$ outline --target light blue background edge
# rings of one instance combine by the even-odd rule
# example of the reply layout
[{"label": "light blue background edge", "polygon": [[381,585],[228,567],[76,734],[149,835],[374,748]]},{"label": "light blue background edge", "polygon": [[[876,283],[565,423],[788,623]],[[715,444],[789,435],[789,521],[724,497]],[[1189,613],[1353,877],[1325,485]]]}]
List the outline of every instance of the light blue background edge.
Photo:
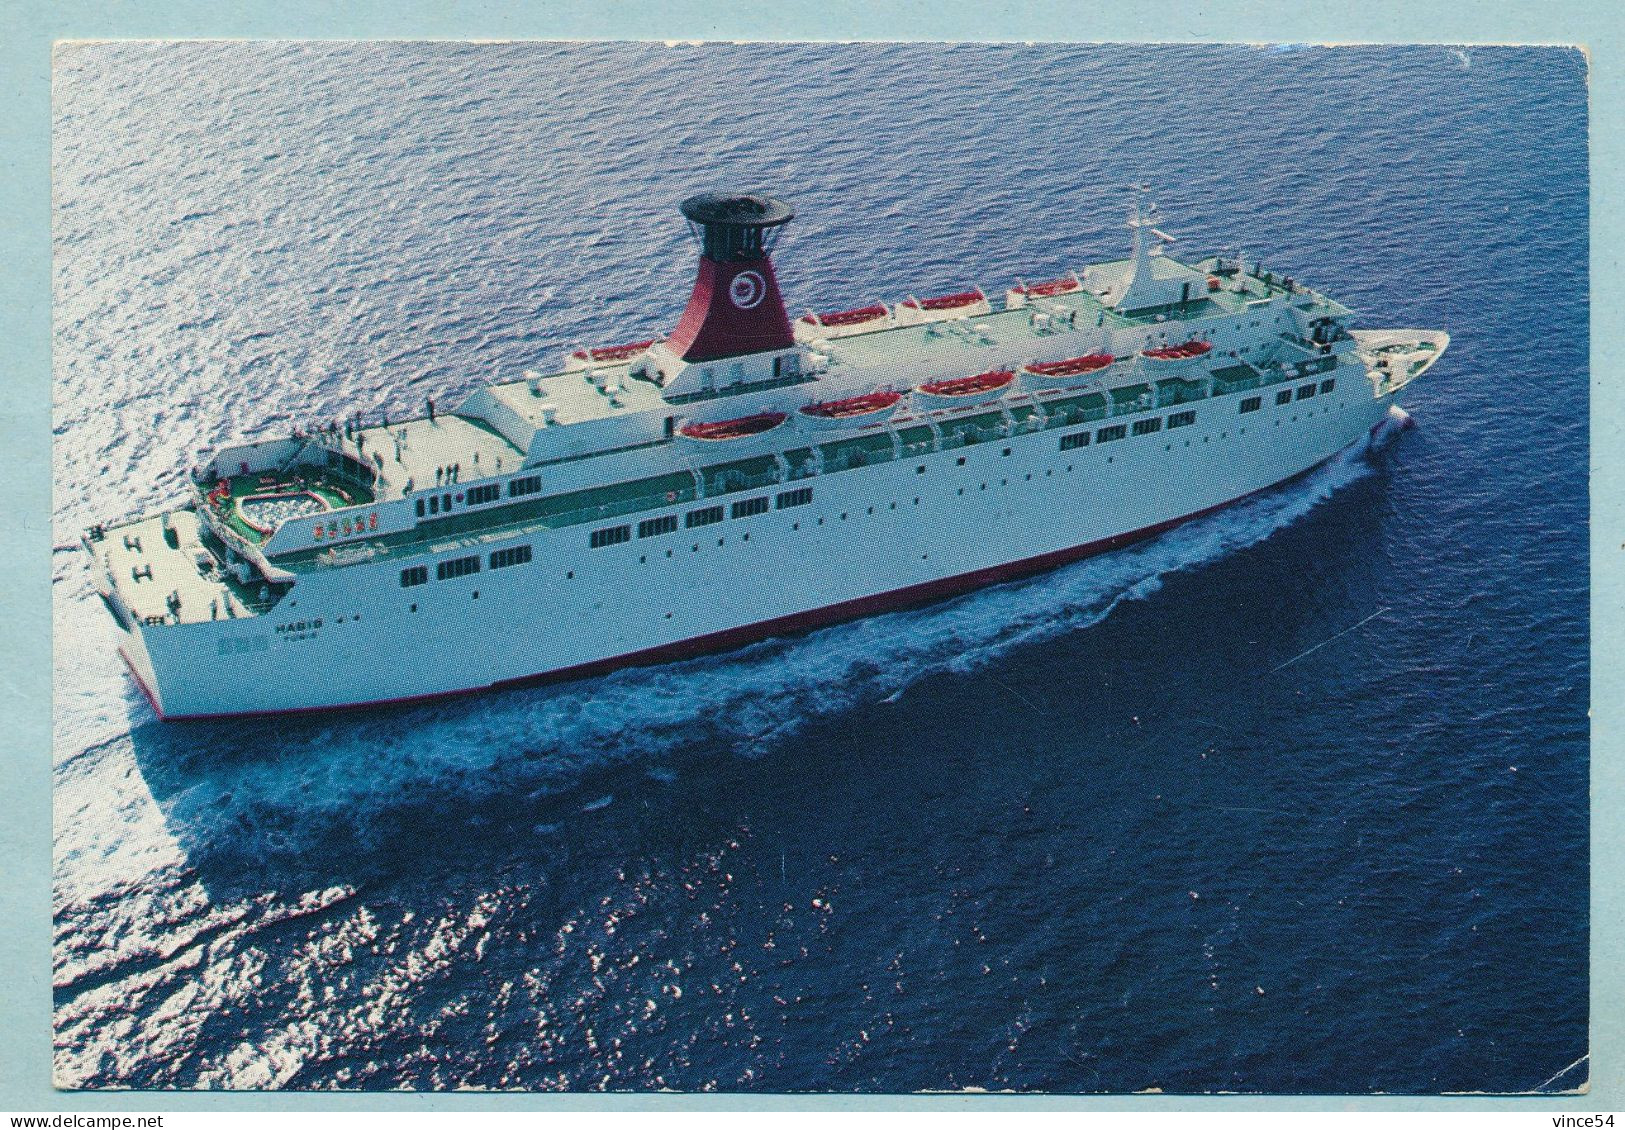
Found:
[{"label": "light blue background edge", "polygon": [[773,6],[679,0],[645,10],[622,4],[351,2],[342,13],[321,0],[179,0],[101,4],[0,0],[0,346],[6,390],[0,413],[0,448],[11,460],[0,507],[0,910],[0,1111],[76,1111],[614,1109],[939,1109],[969,1106],[1077,1110],[1618,1110],[1625,1106],[1625,1022],[1620,1005],[1625,1001],[1625,770],[1619,760],[1625,688],[1617,662],[1625,621],[1625,386],[1616,376],[1625,347],[1620,304],[1606,300],[1592,310],[1592,875],[1591,1090],[1587,1096],[1514,1098],[1062,1096],[718,1096],[57,1092],[50,1086],[51,803],[50,702],[50,53],[53,40],[80,38],[344,38],[1151,41],[1522,43],[1584,46],[1591,62],[1591,292],[1607,296],[1622,292],[1625,78],[1620,56],[1625,18],[1608,3],[1507,2],[1233,3],[1218,5],[1162,0],[1153,7],[1046,2],[912,3],[795,0]]}]

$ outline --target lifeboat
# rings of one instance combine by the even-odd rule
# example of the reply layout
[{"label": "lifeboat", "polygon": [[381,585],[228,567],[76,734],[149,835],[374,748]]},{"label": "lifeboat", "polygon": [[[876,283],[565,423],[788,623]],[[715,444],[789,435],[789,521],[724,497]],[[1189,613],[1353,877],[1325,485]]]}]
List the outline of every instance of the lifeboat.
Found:
[{"label": "lifeboat", "polygon": [[1097,353],[1052,362],[1030,363],[1022,367],[1020,371],[1025,384],[1036,389],[1056,389],[1079,383],[1079,379],[1109,367],[1117,359],[1110,353]]},{"label": "lifeboat", "polygon": [[936,409],[975,405],[990,402],[1002,397],[1015,378],[1014,370],[995,370],[967,377],[928,381],[916,387],[914,394],[925,407]]},{"label": "lifeboat", "polygon": [[886,305],[877,303],[872,305],[845,311],[822,314],[811,311],[798,319],[794,328],[797,340],[814,340],[867,332],[884,327],[889,319],[890,313]]},{"label": "lifeboat", "polygon": [[1052,297],[1082,290],[1082,283],[1074,276],[1067,277],[1031,284],[1022,283],[1008,290],[1006,296],[1006,309],[1019,309],[1026,305],[1028,299],[1034,297]]},{"label": "lifeboat", "polygon": [[867,426],[887,419],[896,409],[902,398],[901,392],[881,391],[836,400],[808,405],[799,409],[798,418],[801,423],[814,429],[853,428]]},{"label": "lifeboat", "polygon": [[655,342],[655,338],[643,341],[605,347],[597,347],[576,350],[568,355],[565,364],[566,371],[578,371],[595,364],[618,364],[626,362],[649,349]]},{"label": "lifeboat", "polygon": [[754,415],[716,422],[692,422],[683,424],[677,431],[686,439],[704,442],[720,442],[747,438],[765,433],[780,425],[788,418],[783,412],[765,412]]},{"label": "lifeboat", "polygon": [[1183,343],[1141,351],[1141,356],[1158,367],[1172,368],[1204,356],[1212,350],[1212,343],[1193,339]]},{"label": "lifeboat", "polygon": [[984,292],[978,288],[970,291],[924,299],[910,297],[897,306],[895,316],[899,325],[917,324],[959,317],[973,317],[987,315],[993,311]]}]

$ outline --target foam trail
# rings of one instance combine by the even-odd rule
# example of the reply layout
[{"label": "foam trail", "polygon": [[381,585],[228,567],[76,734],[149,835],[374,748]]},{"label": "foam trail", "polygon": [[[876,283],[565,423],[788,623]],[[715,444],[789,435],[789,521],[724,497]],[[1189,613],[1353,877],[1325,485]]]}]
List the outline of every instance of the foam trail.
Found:
[{"label": "foam trail", "polygon": [[[953,601],[830,627],[802,638],[768,640],[725,655],[664,666],[623,670],[595,681],[525,690],[298,729],[268,724],[221,728],[204,764],[187,766],[163,802],[169,814],[207,838],[209,826],[228,821],[232,833],[280,810],[278,838],[306,836],[323,814],[348,823],[424,790],[468,800],[506,795],[557,796],[608,766],[663,761],[682,752],[728,750],[754,757],[773,750],[810,720],[878,701],[894,701],[922,677],[982,669],[1013,650],[1097,624],[1124,602],[1149,598],[1161,587],[1161,577],[1218,559],[1296,521],[1337,490],[1370,472],[1362,451],[1349,450],[1299,482],[1132,547],[1028,580],[978,591]],[[1379,441],[1403,422],[1397,416]]]}]

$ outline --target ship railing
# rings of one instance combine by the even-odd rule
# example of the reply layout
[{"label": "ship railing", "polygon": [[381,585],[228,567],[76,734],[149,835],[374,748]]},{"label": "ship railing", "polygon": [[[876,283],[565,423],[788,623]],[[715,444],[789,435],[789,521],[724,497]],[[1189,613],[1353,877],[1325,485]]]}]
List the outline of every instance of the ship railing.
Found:
[{"label": "ship railing", "polygon": [[1041,414],[1036,414],[1026,418],[1013,421],[1007,431],[1009,436],[1018,436],[1036,433],[1045,430],[1049,425],[1045,416]]},{"label": "ship railing", "polygon": [[945,428],[941,445],[943,450],[952,449],[1005,438],[1005,428],[987,428],[961,427],[952,429]]},{"label": "ship railing", "polygon": [[1208,398],[1199,386],[1193,389],[1174,389],[1160,390],[1156,398],[1155,408],[1164,408],[1186,403],[1190,403]]},{"label": "ship railing", "polygon": [[1046,428],[1065,427],[1105,419],[1108,414],[1106,408],[1086,409],[1067,407],[1049,414],[1047,418]]},{"label": "ship railing", "polygon": [[705,474],[706,496],[743,491],[776,484],[780,481],[776,470],[753,475],[735,471],[731,471],[718,475]]},{"label": "ship railing", "polygon": [[1154,407],[1152,394],[1146,393],[1132,400],[1123,401],[1111,400],[1105,415],[1113,416],[1132,415]]},{"label": "ship railing", "polygon": [[1308,357],[1320,356],[1322,350],[1317,344],[1290,332],[1282,332],[1277,335],[1281,342],[1294,349],[1300,350]]},{"label": "ship railing", "polygon": [[[693,488],[685,488],[674,492],[637,496],[595,506],[583,507],[547,515],[542,521],[549,526],[570,525],[616,517],[634,512],[696,501],[698,494]],[[481,531],[488,535],[490,531]]]},{"label": "ship railing", "polygon": [[1267,375],[1260,373],[1254,373],[1253,375],[1231,379],[1214,378],[1215,395],[1225,395],[1240,391],[1255,389],[1268,382]]},{"label": "ship railing", "polygon": [[763,381],[742,383],[681,394],[665,396],[666,403],[673,405],[688,404],[742,393],[766,391],[811,382],[817,379],[812,373],[798,373]]}]

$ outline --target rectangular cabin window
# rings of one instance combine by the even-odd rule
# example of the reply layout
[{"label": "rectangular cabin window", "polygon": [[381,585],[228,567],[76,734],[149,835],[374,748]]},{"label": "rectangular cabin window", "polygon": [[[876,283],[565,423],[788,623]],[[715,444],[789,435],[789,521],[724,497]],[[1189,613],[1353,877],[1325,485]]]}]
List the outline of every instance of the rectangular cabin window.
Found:
[{"label": "rectangular cabin window", "polygon": [[724,516],[724,509],[720,504],[688,512],[684,522],[689,529],[716,523],[722,521]]},{"label": "rectangular cabin window", "polygon": [[1333,392],[1335,388],[1335,379],[1326,379],[1321,382],[1319,388],[1320,394],[1327,394]]},{"label": "rectangular cabin window", "polygon": [[428,579],[427,566],[414,566],[402,570],[400,574],[400,583],[403,588],[418,586],[427,583]]},{"label": "rectangular cabin window", "polygon": [[1240,403],[1239,408],[1239,412],[1244,414],[1259,410],[1261,406],[1261,397],[1255,396],[1243,399]]},{"label": "rectangular cabin window", "polygon": [[443,511],[451,512],[453,499],[451,493],[446,493],[441,496]]},{"label": "rectangular cabin window", "polygon": [[731,507],[731,517],[735,519],[745,518],[766,512],[770,506],[767,496],[762,496],[733,503]]},{"label": "rectangular cabin window", "polygon": [[1060,437],[1059,450],[1065,451],[1088,446],[1091,439],[1091,433],[1085,430]]},{"label": "rectangular cabin window", "polygon": [[590,535],[590,548],[601,548],[626,542],[631,539],[631,530],[629,524],[592,531]]},{"label": "rectangular cabin window", "polygon": [[492,569],[497,569],[529,563],[532,559],[532,547],[528,544],[495,551],[490,554],[488,566]]},{"label": "rectangular cabin window", "polygon": [[677,515],[668,515],[660,517],[642,520],[638,524],[637,532],[639,538],[645,538],[673,532],[677,529]]},{"label": "rectangular cabin window", "polygon": [[440,510],[440,500],[438,496],[432,496],[428,499],[429,509],[430,515],[437,515]]},{"label": "rectangular cabin window", "polygon": [[805,487],[794,490],[780,493],[776,499],[776,507],[780,509],[808,504],[812,501],[813,493],[812,488]]},{"label": "rectangular cabin window", "polygon": [[424,517],[426,512],[426,507],[424,499],[418,498],[415,502],[415,508],[416,516],[420,518]]},{"label": "rectangular cabin window", "polygon": [[1170,429],[1189,425],[1195,422],[1196,415],[1194,410],[1187,410],[1172,414],[1167,417],[1167,425]]},{"label": "rectangular cabin window", "polygon": [[1282,390],[1276,394],[1275,403],[1278,406],[1289,404],[1292,399],[1292,394],[1291,390]]},{"label": "rectangular cabin window", "polygon": [[538,474],[510,480],[508,487],[509,497],[516,497],[541,492],[541,478]]},{"label": "rectangular cabin window", "polygon": [[477,555],[444,561],[437,564],[436,569],[437,579],[443,581],[479,573],[481,565],[480,559]]},{"label": "rectangular cabin window", "polygon": [[1303,400],[1310,398],[1316,395],[1316,386],[1313,382],[1300,386],[1296,389],[1296,399]]},{"label": "rectangular cabin window", "polygon": [[477,505],[497,500],[500,495],[500,484],[488,484],[470,488],[466,495],[466,502],[471,505]]},{"label": "rectangular cabin window", "polygon": [[1133,422],[1133,434],[1137,436],[1149,434],[1160,431],[1162,427],[1162,418],[1154,417]]},{"label": "rectangular cabin window", "polygon": [[1123,439],[1127,434],[1127,429],[1125,425],[1114,425],[1098,429],[1096,436],[1096,443],[1103,443]]}]

